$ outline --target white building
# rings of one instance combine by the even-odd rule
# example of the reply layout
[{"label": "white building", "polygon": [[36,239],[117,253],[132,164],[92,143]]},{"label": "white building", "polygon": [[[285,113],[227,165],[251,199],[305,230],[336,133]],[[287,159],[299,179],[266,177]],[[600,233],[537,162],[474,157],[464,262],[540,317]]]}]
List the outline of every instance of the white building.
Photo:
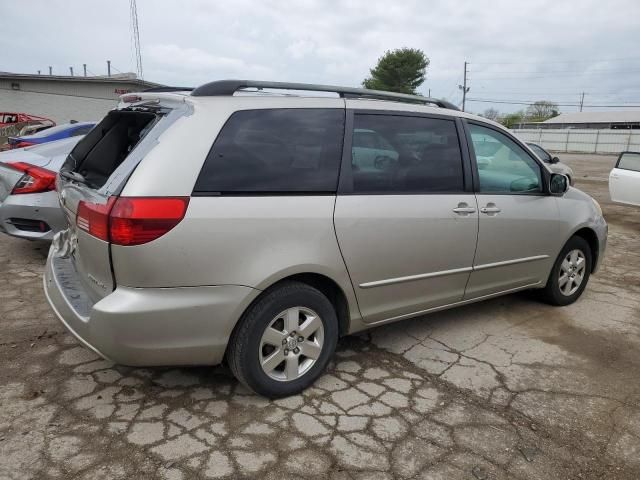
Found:
[{"label": "white building", "polygon": [[140,80],[132,73],[93,77],[21,74],[0,72],[0,112],[21,112],[49,118],[59,124],[74,120],[83,121],[100,120],[108,111],[116,106],[120,95],[130,92],[161,86],[160,84]]}]

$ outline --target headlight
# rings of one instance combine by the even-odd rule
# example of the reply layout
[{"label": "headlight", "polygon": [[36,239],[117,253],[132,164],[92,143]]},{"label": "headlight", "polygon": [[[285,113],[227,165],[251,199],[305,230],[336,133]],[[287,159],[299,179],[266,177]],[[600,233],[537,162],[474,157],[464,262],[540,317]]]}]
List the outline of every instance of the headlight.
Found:
[{"label": "headlight", "polygon": [[591,198],[593,202],[595,208],[599,216],[602,216],[603,214],[600,204],[593,198]]}]

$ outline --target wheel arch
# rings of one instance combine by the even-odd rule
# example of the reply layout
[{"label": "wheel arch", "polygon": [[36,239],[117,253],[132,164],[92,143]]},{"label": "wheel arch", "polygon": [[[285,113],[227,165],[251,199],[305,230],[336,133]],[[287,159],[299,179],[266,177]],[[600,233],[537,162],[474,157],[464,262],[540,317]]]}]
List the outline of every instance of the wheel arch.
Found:
[{"label": "wheel arch", "polygon": [[596,233],[592,228],[588,227],[582,227],[573,233],[570,238],[576,236],[584,239],[589,245],[591,252],[592,259],[591,272],[592,274],[594,272],[599,260],[599,241],[598,237]]},{"label": "wheel arch", "polygon": [[[244,309],[235,324],[229,337],[231,339],[246,312],[268,292],[276,288],[282,283],[292,281],[303,283],[313,287],[322,292],[329,300],[335,308],[338,321],[339,335],[343,336],[348,333],[351,325],[351,315],[358,311],[357,306],[350,303],[346,293],[337,281],[327,275],[315,272],[307,271],[303,272],[291,273],[271,280],[269,285],[260,287],[261,293],[254,298]],[[229,347],[228,344],[225,350],[225,358],[228,351]]]}]

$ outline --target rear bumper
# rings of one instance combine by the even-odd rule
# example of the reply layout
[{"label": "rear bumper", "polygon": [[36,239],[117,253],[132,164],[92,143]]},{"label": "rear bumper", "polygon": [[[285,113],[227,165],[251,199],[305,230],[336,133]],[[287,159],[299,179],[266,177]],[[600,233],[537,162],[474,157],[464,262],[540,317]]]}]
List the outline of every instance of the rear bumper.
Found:
[{"label": "rear bumper", "polygon": [[143,288],[117,287],[112,293],[93,304],[79,286],[71,259],[57,257],[52,247],[48,258],[44,278],[44,290],[51,307],[64,325],[80,342],[101,356],[118,364],[141,366],[214,365],[222,361],[231,332],[242,313],[260,291],[249,287],[231,285],[175,288]]},{"label": "rear bumper", "polygon": [[[55,234],[66,227],[66,222],[55,191],[49,192],[8,196],[0,204],[0,231],[16,237],[34,240],[46,240],[51,241]],[[12,219],[22,219],[46,223],[50,228],[45,231],[33,231],[22,229],[12,223]]]}]

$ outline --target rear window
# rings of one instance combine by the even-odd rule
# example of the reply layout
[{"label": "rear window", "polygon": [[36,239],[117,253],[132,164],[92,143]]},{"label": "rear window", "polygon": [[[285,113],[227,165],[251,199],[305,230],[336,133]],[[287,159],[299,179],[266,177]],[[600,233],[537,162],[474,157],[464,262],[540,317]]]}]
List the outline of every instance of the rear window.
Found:
[{"label": "rear window", "polygon": [[121,110],[112,111],[76,145],[63,165],[62,170],[77,172],[85,178],[87,185],[97,189],[102,187],[114,171],[127,157],[146,134],[155,124],[156,114],[149,112]]},{"label": "rear window", "polygon": [[344,126],[344,111],[340,109],[268,109],[241,111],[234,113],[223,127],[207,157],[193,191],[202,194],[253,193],[336,192],[338,173],[341,156]]}]

